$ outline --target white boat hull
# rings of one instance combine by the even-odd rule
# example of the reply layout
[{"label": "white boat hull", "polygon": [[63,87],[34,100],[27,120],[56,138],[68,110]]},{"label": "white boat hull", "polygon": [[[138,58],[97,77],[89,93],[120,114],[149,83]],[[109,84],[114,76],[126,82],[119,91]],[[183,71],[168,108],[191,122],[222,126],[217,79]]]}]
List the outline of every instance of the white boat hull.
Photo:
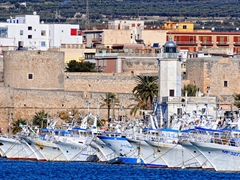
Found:
[{"label": "white boat hull", "polygon": [[202,153],[194,146],[189,142],[183,142],[180,144],[192,154],[192,156],[194,156],[199,163],[203,169],[214,169],[214,167],[212,165]]},{"label": "white boat hull", "polygon": [[98,138],[97,138],[93,140],[90,145],[97,151],[101,152],[102,156],[99,156],[99,158],[101,162],[118,163],[118,157],[113,150],[108,147],[105,143]]},{"label": "white boat hull", "polygon": [[178,144],[172,144],[164,143],[153,141],[145,141],[154,148],[158,152],[160,157],[164,160],[169,168],[201,168],[201,167],[197,160],[190,154],[188,150],[187,150],[182,146]]},{"label": "white boat hull", "polygon": [[68,160],[66,158],[59,148],[54,142],[41,140],[31,140],[31,142],[35,145],[37,149],[41,149],[39,151],[47,160],[48,161],[64,161]]},{"label": "white boat hull", "polygon": [[3,145],[2,144],[1,149],[3,153],[2,157],[3,156],[5,156],[9,159],[33,160],[37,160],[37,158],[35,154],[34,153],[25,142],[21,142],[21,140],[9,138],[4,137],[0,137],[0,141]]},{"label": "white boat hull", "polygon": [[240,171],[240,147],[238,147],[226,145],[212,143],[196,142],[191,142],[194,146],[200,150],[200,151],[208,160],[213,166],[216,171]]},{"label": "white boat hull", "polygon": [[138,150],[133,147],[128,141],[126,138],[122,137],[118,137],[102,136],[98,136],[98,138],[102,140],[105,144],[115,152],[121,162],[121,163],[128,164],[144,164],[144,163],[141,157],[139,157],[139,155]]},{"label": "white boat hull", "polygon": [[96,158],[96,153],[94,149],[87,145],[81,143],[77,144],[76,143],[64,142],[59,141],[55,143],[57,144],[57,145],[60,149],[64,155],[66,157],[67,161],[98,161],[98,158]]},{"label": "white boat hull", "polygon": [[142,158],[144,163],[147,167],[156,168],[166,168],[167,166],[167,165],[164,161],[159,155],[158,152],[144,141],[142,140],[136,140],[131,138],[127,138],[127,139],[134,148],[139,148],[140,150],[140,154]]}]

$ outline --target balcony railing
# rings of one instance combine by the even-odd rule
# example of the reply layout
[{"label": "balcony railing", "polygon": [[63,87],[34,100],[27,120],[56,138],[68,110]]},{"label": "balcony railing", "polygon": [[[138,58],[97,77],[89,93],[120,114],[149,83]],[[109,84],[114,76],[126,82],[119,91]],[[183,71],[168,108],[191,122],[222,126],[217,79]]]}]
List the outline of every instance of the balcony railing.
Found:
[{"label": "balcony railing", "polygon": [[197,41],[175,41],[177,45],[197,45]]},{"label": "balcony railing", "polygon": [[200,44],[203,46],[212,46],[213,44],[213,42],[211,41],[200,41]]},{"label": "balcony railing", "polygon": [[232,43],[236,46],[240,46],[240,41],[237,41]]},{"label": "balcony railing", "polygon": [[216,42],[217,46],[229,46],[230,43],[227,41],[223,42]]},{"label": "balcony railing", "polygon": [[102,42],[102,38],[94,38],[93,37],[92,42]]},{"label": "balcony railing", "polygon": [[158,54],[156,53],[96,53],[95,56],[95,58],[117,58],[118,56],[127,57],[157,57]]},{"label": "balcony railing", "polygon": [[158,55],[158,58],[175,58],[173,59],[179,58],[179,55],[181,54],[177,53],[161,53],[156,55]]}]

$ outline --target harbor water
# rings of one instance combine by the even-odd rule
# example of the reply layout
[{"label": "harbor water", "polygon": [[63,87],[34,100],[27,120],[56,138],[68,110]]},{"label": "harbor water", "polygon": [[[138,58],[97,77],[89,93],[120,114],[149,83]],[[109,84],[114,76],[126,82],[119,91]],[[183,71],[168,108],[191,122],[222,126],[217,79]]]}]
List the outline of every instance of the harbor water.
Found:
[{"label": "harbor water", "polygon": [[22,161],[18,161],[8,160],[3,157],[0,161],[0,165],[1,169],[0,178],[2,180],[13,180],[17,179],[22,180],[59,180],[66,179],[75,180],[76,179],[109,180],[119,179],[124,180],[157,180],[162,179],[167,180],[171,179],[178,180],[183,179],[181,180],[189,179],[193,180],[222,179],[227,179],[231,180],[240,178],[240,172],[217,172],[213,170],[191,169],[153,169],[142,166],[106,164],[104,163],[73,162],[44,162]]}]

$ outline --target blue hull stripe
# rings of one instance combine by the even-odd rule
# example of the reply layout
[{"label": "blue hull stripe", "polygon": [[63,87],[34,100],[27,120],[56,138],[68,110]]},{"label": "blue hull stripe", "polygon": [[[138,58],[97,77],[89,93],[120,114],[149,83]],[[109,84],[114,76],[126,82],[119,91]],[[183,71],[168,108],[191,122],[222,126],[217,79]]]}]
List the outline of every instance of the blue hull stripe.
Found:
[{"label": "blue hull stripe", "polygon": [[115,140],[122,140],[127,141],[127,139],[126,138],[116,137],[102,136],[98,136],[98,138],[102,139]]},{"label": "blue hull stripe", "polygon": [[153,168],[167,168],[168,166],[167,165],[155,164],[146,164],[145,163],[146,167]]},{"label": "blue hull stripe", "polygon": [[140,159],[140,163],[137,163],[137,160],[139,159],[135,158],[131,158],[123,157],[119,157],[122,163],[127,164],[139,164],[144,165],[144,163],[142,159]]}]

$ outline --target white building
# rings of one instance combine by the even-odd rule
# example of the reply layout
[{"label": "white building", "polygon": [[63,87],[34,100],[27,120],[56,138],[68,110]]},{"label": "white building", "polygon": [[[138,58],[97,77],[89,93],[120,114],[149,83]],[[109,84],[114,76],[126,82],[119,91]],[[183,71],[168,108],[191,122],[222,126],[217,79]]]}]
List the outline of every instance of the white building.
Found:
[{"label": "white building", "polygon": [[79,30],[79,25],[63,24],[44,24],[44,21],[40,22],[40,17],[35,11],[32,15],[18,15],[14,18],[8,19],[6,23],[0,23],[0,53],[4,50],[29,49],[27,50],[40,50],[45,51],[51,48],[60,48],[64,44],[82,44],[82,36]]},{"label": "white building", "polygon": [[108,24],[108,29],[113,29],[117,30],[115,29],[122,30],[131,30],[131,43],[133,44],[137,42],[134,40],[142,39],[142,31],[144,28],[144,21],[130,20],[115,20],[113,21],[109,21]]}]

